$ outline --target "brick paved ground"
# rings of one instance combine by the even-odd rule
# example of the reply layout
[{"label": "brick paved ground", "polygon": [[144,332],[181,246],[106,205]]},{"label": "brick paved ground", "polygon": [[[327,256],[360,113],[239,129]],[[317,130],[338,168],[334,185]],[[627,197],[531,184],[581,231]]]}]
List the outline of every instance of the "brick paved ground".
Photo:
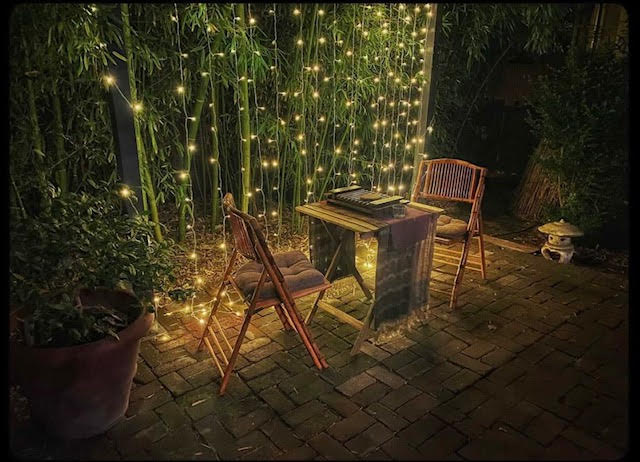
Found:
[{"label": "brick paved ground", "polygon": [[[628,282],[625,278],[575,266],[561,266],[541,258],[490,247],[489,280],[480,282],[473,272],[465,280],[458,310],[449,311],[444,299],[434,295],[427,324],[382,346],[367,343],[363,353],[351,358],[348,352],[357,332],[320,311],[311,329],[331,368],[319,374],[297,337],[283,331],[275,312],[265,311],[251,327],[226,396],[217,396],[219,377],[206,352],[195,352],[199,325],[175,312],[159,320],[168,333],[142,343],[138,369],[126,417],[101,437],[66,443],[43,436],[29,420],[12,422],[11,442],[14,455],[30,458],[127,459],[376,459],[616,459],[628,449]],[[338,284],[333,294],[347,311],[362,318],[365,301],[347,280]],[[237,333],[241,319],[229,314],[220,318],[230,337]],[[300,304],[302,311],[308,310],[309,299]]]}]

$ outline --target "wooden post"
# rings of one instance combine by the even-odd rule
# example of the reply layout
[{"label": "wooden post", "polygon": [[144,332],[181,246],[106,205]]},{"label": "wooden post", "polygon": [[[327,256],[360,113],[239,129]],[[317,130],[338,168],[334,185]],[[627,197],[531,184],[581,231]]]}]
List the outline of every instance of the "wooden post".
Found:
[{"label": "wooden post", "polygon": [[[109,63],[109,72],[116,82],[118,87],[111,85],[109,90],[110,96],[109,100],[113,133],[115,140],[116,153],[118,172],[122,182],[135,193],[135,198],[125,200],[127,210],[130,215],[135,215],[140,203],[139,199],[142,193],[138,156],[132,111],[129,102],[131,96],[128,78],[127,62],[115,57],[115,63]],[[111,42],[109,49],[112,55],[114,51],[122,55],[124,51]]]},{"label": "wooden post", "polygon": [[423,71],[426,81],[423,85],[421,107],[418,128],[418,142],[415,149],[411,186],[410,191],[412,191],[417,179],[418,168],[421,161],[428,148],[427,142],[429,134],[427,128],[432,118],[434,110],[434,99],[435,93],[434,84],[436,77],[433,71],[433,60],[436,37],[441,21],[441,16],[438,4],[433,3],[427,13],[432,15],[428,19],[430,26],[427,31],[424,49],[425,49],[424,56]]}]

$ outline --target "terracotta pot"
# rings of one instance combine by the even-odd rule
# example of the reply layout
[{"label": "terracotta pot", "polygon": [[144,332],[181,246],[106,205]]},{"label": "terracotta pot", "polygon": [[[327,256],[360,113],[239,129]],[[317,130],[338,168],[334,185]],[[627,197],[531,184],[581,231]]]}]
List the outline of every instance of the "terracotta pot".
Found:
[{"label": "terracotta pot", "polygon": [[[153,321],[154,314],[144,312],[130,325],[118,333],[120,340],[109,337],[92,343],[62,348],[35,348],[11,342],[12,368],[16,382],[20,385],[30,402],[32,417],[41,423],[49,433],[66,439],[86,438],[102,433],[115,423],[126,412],[132,382],[136,372],[140,340],[148,331]],[[84,304],[98,303],[124,311],[138,300],[135,296],[125,291],[98,289],[93,291],[83,290],[79,295]]]}]

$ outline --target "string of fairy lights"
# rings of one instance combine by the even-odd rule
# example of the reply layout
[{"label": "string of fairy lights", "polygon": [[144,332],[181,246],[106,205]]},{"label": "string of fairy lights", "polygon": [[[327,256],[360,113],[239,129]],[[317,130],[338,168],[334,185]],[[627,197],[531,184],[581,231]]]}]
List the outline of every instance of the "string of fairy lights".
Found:
[{"label": "string of fairy lights", "polygon": [[[258,182],[247,192],[259,218],[264,220],[267,238],[277,235],[279,247],[282,221],[279,215],[277,231],[269,232],[267,218],[278,216],[285,198],[284,168],[291,145],[282,144],[291,138],[300,157],[302,178],[299,193],[303,202],[320,200],[318,185],[326,180],[331,187],[369,180],[372,190],[403,194],[406,190],[405,177],[413,168],[411,160],[422,143],[415,111],[420,111],[422,89],[428,77],[422,68],[427,33],[434,27],[430,4],[417,4],[410,9],[406,4],[344,5],[333,4],[333,15],[328,17],[329,6],[293,5],[290,11],[297,23],[293,52],[300,53],[300,67],[293,75],[288,88],[281,86],[282,67],[278,33],[278,17],[284,6],[274,3],[267,8],[273,20],[272,36],[268,38],[273,51],[273,60],[269,67],[274,89],[275,130],[260,129],[270,118],[260,116],[268,108],[260,104],[255,59],[250,56],[246,75],[239,75],[238,50],[231,48],[231,63],[222,51],[212,49],[210,35],[217,30],[210,24],[206,7],[205,14],[207,49],[210,58],[217,57],[222,66],[232,64],[238,84],[245,78],[253,91],[252,107],[243,108],[239,97],[236,106],[239,121],[243,110],[253,111],[250,145],[260,170],[250,180]],[[202,152],[189,137],[189,123],[195,120],[188,114],[186,83],[190,75],[186,62],[189,55],[182,50],[178,5],[174,4],[171,19],[175,24],[180,80],[177,89],[184,117],[185,146],[188,153]],[[194,193],[188,165],[177,173],[179,183],[185,185],[189,215],[188,234],[191,244],[188,256],[193,262],[194,287],[200,287],[204,282],[199,274],[198,242],[195,227]],[[256,32],[260,26],[249,3],[246,24],[240,23],[234,4],[230,5],[233,43],[237,44],[240,34],[246,34],[248,53],[261,54],[254,45],[260,38]],[[373,124],[372,136],[364,142],[361,135],[364,110],[368,110]],[[304,35],[305,18],[315,31],[314,43],[306,43]],[[136,117],[142,116],[142,98],[139,94],[137,100],[129,103]],[[376,49],[368,44],[375,30],[384,45]],[[122,94],[113,76],[107,75],[102,78],[107,86],[114,86]],[[218,167],[219,190],[211,192],[223,198],[222,172]],[[226,220],[223,213],[223,241],[220,245],[227,262],[225,238]],[[214,74],[209,58],[208,69],[202,72],[202,79]],[[338,104],[345,104],[344,118],[338,121]],[[119,192],[123,198],[128,198],[132,192],[124,185]],[[354,8],[349,16],[338,15],[339,8]],[[351,27],[351,36],[343,36],[338,26]],[[213,83],[210,77],[211,105],[215,105]],[[192,298],[188,306],[189,312],[195,316]],[[424,137],[432,133],[434,126],[428,125]],[[282,118],[288,107],[291,120]],[[367,90],[374,95],[369,102],[365,96]],[[366,84],[371,85],[365,92],[360,86]],[[241,151],[243,139],[240,135],[238,140]],[[337,96],[344,91],[345,101]],[[210,164],[219,161],[210,156]],[[331,49],[325,48],[331,40]]]}]

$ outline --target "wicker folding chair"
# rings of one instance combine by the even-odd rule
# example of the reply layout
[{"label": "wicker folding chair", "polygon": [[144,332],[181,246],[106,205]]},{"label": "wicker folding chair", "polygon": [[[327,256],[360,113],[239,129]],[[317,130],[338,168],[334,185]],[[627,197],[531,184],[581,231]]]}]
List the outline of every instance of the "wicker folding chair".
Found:
[{"label": "wicker folding chair", "polygon": [[[327,368],[328,364],[320,352],[295,305],[295,299],[317,292],[327,290],[331,285],[320,272],[316,270],[302,252],[294,251],[272,255],[256,219],[236,209],[232,194],[224,196],[223,205],[231,225],[234,243],[234,248],[209,317],[202,334],[198,349],[206,345],[215,363],[223,376],[220,388],[220,396],[224,393],[252,316],[265,308],[274,307],[286,331],[294,329],[300,336],[314,363],[320,369]],[[231,286],[243,299],[248,306],[237,340],[228,360],[212,326],[217,325],[220,333],[221,328],[215,316],[227,285]],[[220,362],[213,349],[210,338],[218,348],[226,367],[223,374]],[[245,257],[248,261],[234,271],[234,266],[239,256]]]},{"label": "wicker folding chair", "polygon": [[[420,163],[417,180],[412,193],[412,201],[417,202],[421,199],[460,202],[472,204],[468,222],[442,215],[438,219],[436,231],[436,243],[439,244],[434,251],[434,261],[458,267],[450,296],[450,307],[455,308],[457,301],[457,297],[464,273],[465,267],[481,273],[483,279],[487,278],[483,236],[483,226],[481,207],[485,184],[486,169],[461,160],[453,159],[437,159],[433,160],[424,160]],[[473,237],[478,237],[479,255],[468,255]],[[456,243],[463,243],[460,253],[449,247]],[[449,293],[432,287],[435,292]]]}]

